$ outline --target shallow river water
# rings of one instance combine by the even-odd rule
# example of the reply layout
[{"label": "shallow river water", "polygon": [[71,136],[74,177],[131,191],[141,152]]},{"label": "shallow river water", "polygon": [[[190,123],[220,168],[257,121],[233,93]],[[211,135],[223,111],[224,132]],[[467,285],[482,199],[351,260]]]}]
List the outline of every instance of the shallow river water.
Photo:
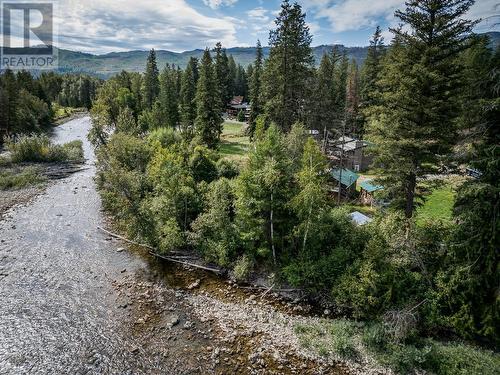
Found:
[{"label": "shallow river water", "polygon": [[124,374],[151,373],[153,368],[162,373],[175,373],[168,362],[151,364],[151,354],[144,350],[131,355],[130,348],[135,348],[137,336],[130,333],[130,315],[123,309],[117,308],[118,293],[113,286],[116,281],[132,275],[140,279],[149,273],[149,266],[141,257],[125,251],[117,251],[119,244],[97,228],[103,222],[100,201],[93,179],[95,171],[93,150],[86,138],[90,125],[89,116],[67,122],[56,129],[54,135],[55,142],[65,142],[76,139],[83,140],[87,169],[50,185],[45,192],[29,204],[12,210],[0,224],[0,374],[94,374],[109,373]]}]

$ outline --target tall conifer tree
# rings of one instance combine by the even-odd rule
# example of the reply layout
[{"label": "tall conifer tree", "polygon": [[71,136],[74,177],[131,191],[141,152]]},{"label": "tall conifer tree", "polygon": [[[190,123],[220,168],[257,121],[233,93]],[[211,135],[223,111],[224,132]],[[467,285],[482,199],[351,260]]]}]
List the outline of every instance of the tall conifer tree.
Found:
[{"label": "tall conifer tree", "polygon": [[406,2],[406,10],[396,12],[396,16],[401,20],[403,28],[392,30],[396,37],[384,62],[384,74],[378,85],[382,95],[378,106],[371,117],[371,137],[376,146],[376,163],[384,166],[383,175],[381,179],[395,206],[403,210],[407,218],[411,218],[417,205],[415,200],[420,197],[418,188],[418,181],[425,176],[435,172],[435,166],[439,156],[448,154],[455,140],[455,122],[458,112],[458,98],[461,85],[461,68],[457,59],[460,52],[469,47],[470,34],[474,23],[462,18],[474,2],[471,0],[414,0]]},{"label": "tall conifer tree", "polygon": [[146,69],[144,77],[143,88],[143,92],[144,106],[149,109],[151,108],[156,99],[159,94],[160,89],[159,80],[159,71],[157,66],[155,49],[151,49],[147,59]]},{"label": "tall conifer tree", "polygon": [[220,94],[218,90],[214,68],[208,47],[205,51],[200,65],[196,96],[197,110],[197,116],[195,122],[195,126],[196,132],[208,147],[215,148],[219,141],[222,130],[223,119],[221,114],[222,112],[220,100]]},{"label": "tall conifer tree", "polygon": [[173,66],[167,64],[160,75],[160,91],[159,98],[161,110],[164,116],[164,121],[167,126],[175,128],[179,121],[178,97],[177,92],[177,69]]},{"label": "tall conifer tree", "polygon": [[222,48],[222,44],[218,42],[215,48],[215,75],[219,93],[220,95],[220,101],[224,107],[228,103],[231,97],[231,85],[229,71],[229,62],[226,53],[225,49]]},{"label": "tall conifer tree", "polygon": [[251,105],[250,120],[249,119],[250,127],[250,136],[252,136],[255,129],[255,121],[257,117],[263,112],[263,105],[261,100],[262,92],[261,94],[262,86],[263,58],[263,54],[261,45],[260,40],[258,40],[256,50],[256,57],[254,62],[250,85],[250,101]]},{"label": "tall conifer tree", "polygon": [[194,124],[197,112],[195,99],[196,95],[196,89],[198,77],[198,62],[196,58],[191,57],[185,70],[182,75],[180,99],[180,119],[182,132],[189,138],[191,137],[194,129]]},{"label": "tall conifer tree", "polygon": [[312,38],[305,20],[305,16],[300,5],[295,2],[292,6],[288,0],[284,0],[281,6],[281,10],[275,22],[277,28],[270,32],[269,44],[271,48],[269,57],[266,62],[264,77],[265,109],[271,120],[277,123],[281,130],[288,131],[293,123],[305,118],[305,108],[304,103],[308,96],[308,84],[312,75],[313,59],[311,44]]}]

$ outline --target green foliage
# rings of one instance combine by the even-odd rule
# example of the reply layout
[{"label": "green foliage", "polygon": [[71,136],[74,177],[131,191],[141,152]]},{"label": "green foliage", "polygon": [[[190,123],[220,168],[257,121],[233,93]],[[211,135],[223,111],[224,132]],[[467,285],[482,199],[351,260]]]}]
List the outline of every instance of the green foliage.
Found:
[{"label": "green foliage", "polygon": [[313,57],[310,45],[312,40],[301,6],[296,3],[292,5],[286,0],[281,5],[281,9],[276,21],[276,29],[270,32],[269,44],[271,48],[269,57],[265,63],[263,82],[263,90],[265,102],[265,111],[272,121],[283,131],[289,131],[292,124],[303,119],[304,115],[302,108],[310,92],[308,83],[312,73]]},{"label": "green foliage", "polygon": [[[68,74],[63,76],[59,82],[52,77],[48,76],[44,76],[47,82],[41,81],[49,86],[45,89],[48,90],[47,95],[49,101],[54,101],[57,99],[58,104],[68,107],[79,108],[85,108],[90,109],[95,98],[97,89],[100,85],[100,81],[93,77],[87,75],[77,74]],[[54,87],[54,85],[59,85],[59,88]],[[52,93],[51,91],[53,90],[58,90]],[[55,92],[57,92],[57,94],[54,98]]]},{"label": "green foliage", "polygon": [[241,122],[245,122],[245,114],[243,110],[240,110],[237,115],[237,121]]},{"label": "green foliage", "polygon": [[457,20],[465,14],[471,5],[470,0],[462,0],[454,2],[411,3],[404,12],[398,10],[395,15],[412,31],[394,30],[395,39],[383,62],[383,75],[377,85],[381,94],[377,105],[371,111],[370,138],[375,143],[376,163],[384,166],[381,182],[395,207],[404,210],[406,217],[411,217],[421,196],[417,188],[420,184],[418,180],[423,176],[435,172],[434,167],[438,160],[438,156],[449,153],[456,136],[455,121],[457,117],[460,92],[463,83],[460,74],[461,67],[457,59],[460,52],[469,46],[468,37],[475,23]]},{"label": "green foliage", "polygon": [[191,225],[191,232],[189,236],[190,243],[196,247],[207,260],[215,262],[226,267],[233,260],[238,244],[236,229],[234,225],[234,192],[231,182],[224,177],[209,184],[206,199],[205,208],[202,212]]},{"label": "green foliage", "polygon": [[116,131],[126,133],[132,135],[138,135],[142,133],[141,129],[138,125],[131,109],[128,106],[121,109],[117,119],[116,126]]},{"label": "green foliage", "polygon": [[231,97],[231,86],[234,84],[231,81],[231,77],[229,73],[229,62],[226,53],[225,49],[222,48],[222,44],[218,42],[215,47],[214,52],[215,52],[214,67],[215,79],[217,87],[217,92],[219,96],[219,101],[222,108],[228,103]]},{"label": "green foliage", "polygon": [[81,161],[83,158],[82,141],[75,141],[62,145],[54,145],[46,135],[39,135],[33,134],[31,135],[25,135],[14,139],[9,137],[6,142],[7,147],[10,152],[11,159],[14,163],[25,162],[51,162],[74,161]]},{"label": "green foliage", "polygon": [[263,113],[262,92],[262,86],[263,64],[263,54],[261,44],[259,39],[257,42],[255,62],[254,60],[253,66],[253,71],[251,76],[250,87],[250,93],[249,97],[251,105],[251,109],[249,121],[250,126],[249,129],[249,135],[252,139],[255,128],[255,122],[258,116]]},{"label": "green foliage", "polygon": [[108,143],[100,147],[97,152],[98,162],[97,184],[100,189],[104,208],[113,214],[121,228],[133,237],[151,238],[152,233],[152,224],[148,215],[142,207],[142,201],[152,189],[145,173],[150,160],[152,151],[146,142],[128,134],[118,132],[112,135]]},{"label": "green foliage", "polygon": [[35,167],[27,167],[25,168],[21,168],[20,170],[15,168],[6,168],[0,171],[0,190],[5,190],[18,189],[39,184],[46,180],[43,175],[41,175],[39,170]]},{"label": "green foliage", "polygon": [[194,135],[194,125],[197,113],[197,106],[195,101],[198,76],[198,60],[194,58],[191,58],[182,76],[182,80],[180,96],[180,118],[183,135],[189,140]]},{"label": "green foliage", "polygon": [[277,247],[283,248],[285,235],[290,224],[288,204],[292,191],[291,185],[292,176],[284,138],[278,128],[273,124],[269,128],[261,140],[256,141],[254,149],[250,153],[248,162],[242,170],[238,178],[236,190],[237,201],[236,205],[238,228],[243,241],[247,249],[254,252],[261,246],[270,248],[275,262],[277,261]]},{"label": "green foliage", "polygon": [[179,134],[174,129],[170,128],[162,127],[155,129],[150,132],[147,138],[148,142],[152,145],[159,144],[162,148],[167,148],[181,142],[181,138]]},{"label": "green foliage", "polygon": [[154,49],[151,49],[149,53],[146,65],[146,70],[144,76],[142,92],[143,91],[144,108],[149,109],[151,108],[159,94],[160,90],[159,73],[156,60],[156,54]]},{"label": "green foliage", "polygon": [[238,165],[234,162],[230,160],[223,158],[218,160],[216,164],[217,174],[219,178],[226,178],[231,179],[239,175],[239,169]]},{"label": "green foliage", "polygon": [[189,167],[192,171],[194,179],[197,183],[203,181],[209,183],[217,178],[218,174],[216,163],[217,155],[212,150],[200,145],[196,145],[193,149],[190,156],[189,163]]},{"label": "green foliage", "polygon": [[329,210],[319,208],[314,210],[315,219],[314,225],[310,225],[307,240],[307,246],[303,248],[304,231],[298,232],[299,236],[297,243],[298,250],[293,252],[287,265],[283,267],[282,271],[287,280],[293,285],[301,286],[312,292],[322,292],[326,290],[337,290],[340,278],[344,276],[346,270],[362,253],[366,240],[366,235],[352,224],[345,211],[336,209]]},{"label": "green foliage", "polygon": [[220,101],[220,93],[219,93],[215,74],[209,50],[206,49],[202,60],[199,72],[199,77],[197,85],[196,99],[197,105],[197,114],[195,122],[195,127],[196,133],[201,139],[204,144],[211,148],[215,148],[219,142],[220,137],[222,130],[223,119],[221,115],[223,105]]},{"label": "green foliage", "polygon": [[429,362],[429,369],[440,375],[466,375],[473,374],[492,375],[497,374],[500,370],[500,356],[496,353],[486,350],[482,350],[463,344],[448,344],[434,343],[433,348]]},{"label": "green foliage", "polygon": [[236,260],[233,270],[233,274],[236,280],[242,282],[242,281],[246,281],[253,267],[253,262],[251,258],[246,253]]},{"label": "green foliage", "polygon": [[159,76],[160,88],[158,99],[162,114],[162,121],[166,126],[174,128],[179,124],[179,109],[178,102],[179,102],[177,82],[177,69],[173,66],[167,65]]},{"label": "green foliage", "polygon": [[295,332],[298,336],[300,344],[309,349],[318,351],[319,354],[326,357],[332,353],[337,356],[344,359],[353,359],[358,355],[354,338],[355,328],[352,322],[344,320],[335,320],[329,321],[323,320],[317,324],[311,325],[298,325],[294,327]]}]

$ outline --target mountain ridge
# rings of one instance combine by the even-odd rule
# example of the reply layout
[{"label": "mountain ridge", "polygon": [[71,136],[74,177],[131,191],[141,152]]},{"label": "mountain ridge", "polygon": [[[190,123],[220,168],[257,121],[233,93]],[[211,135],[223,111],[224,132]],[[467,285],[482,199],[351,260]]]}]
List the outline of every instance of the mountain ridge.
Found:
[{"label": "mountain ridge", "polygon": [[[107,78],[118,73],[123,70],[134,72],[143,72],[145,68],[147,56],[150,51],[144,50],[135,50],[119,52],[111,52],[103,54],[94,54],[90,53],[57,48],[58,52],[59,73],[85,73],[97,76],[103,78]],[[190,51],[176,52],[165,50],[156,50],[158,67],[161,69],[167,64],[173,64],[185,68],[190,57],[202,58],[203,49],[195,49]],[[324,53],[328,53],[335,47],[339,48],[340,52],[345,52],[349,59],[355,59],[360,66],[363,63],[369,46],[361,47],[349,47],[339,44],[333,44],[331,45],[320,45],[312,48],[315,61],[318,65]],[[256,47],[232,47],[226,49],[226,53],[233,56],[237,64],[247,66],[255,60]],[[500,32],[490,32],[484,33],[490,37],[490,44],[493,49],[500,44]],[[270,47],[263,47],[263,52],[265,59],[269,55]]]}]

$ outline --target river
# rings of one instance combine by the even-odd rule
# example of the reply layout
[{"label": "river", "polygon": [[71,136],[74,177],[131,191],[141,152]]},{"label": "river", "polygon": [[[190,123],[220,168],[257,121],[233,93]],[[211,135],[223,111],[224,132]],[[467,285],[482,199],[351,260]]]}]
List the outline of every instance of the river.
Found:
[{"label": "river", "polygon": [[[43,193],[26,205],[14,207],[0,222],[0,374],[275,374],[344,374],[343,367],[333,363],[321,365],[297,356],[297,340],[294,333],[294,324],[309,323],[308,319],[290,313],[295,306],[275,300],[271,303],[232,286],[228,283],[206,274],[161,263],[135,249],[131,249],[97,228],[106,224],[95,182],[95,155],[86,136],[91,125],[88,116],[69,121],[54,129],[53,140],[62,143],[77,139],[82,140],[86,159],[85,170],[49,184]],[[203,285],[193,290],[185,287],[196,280]]]}]

